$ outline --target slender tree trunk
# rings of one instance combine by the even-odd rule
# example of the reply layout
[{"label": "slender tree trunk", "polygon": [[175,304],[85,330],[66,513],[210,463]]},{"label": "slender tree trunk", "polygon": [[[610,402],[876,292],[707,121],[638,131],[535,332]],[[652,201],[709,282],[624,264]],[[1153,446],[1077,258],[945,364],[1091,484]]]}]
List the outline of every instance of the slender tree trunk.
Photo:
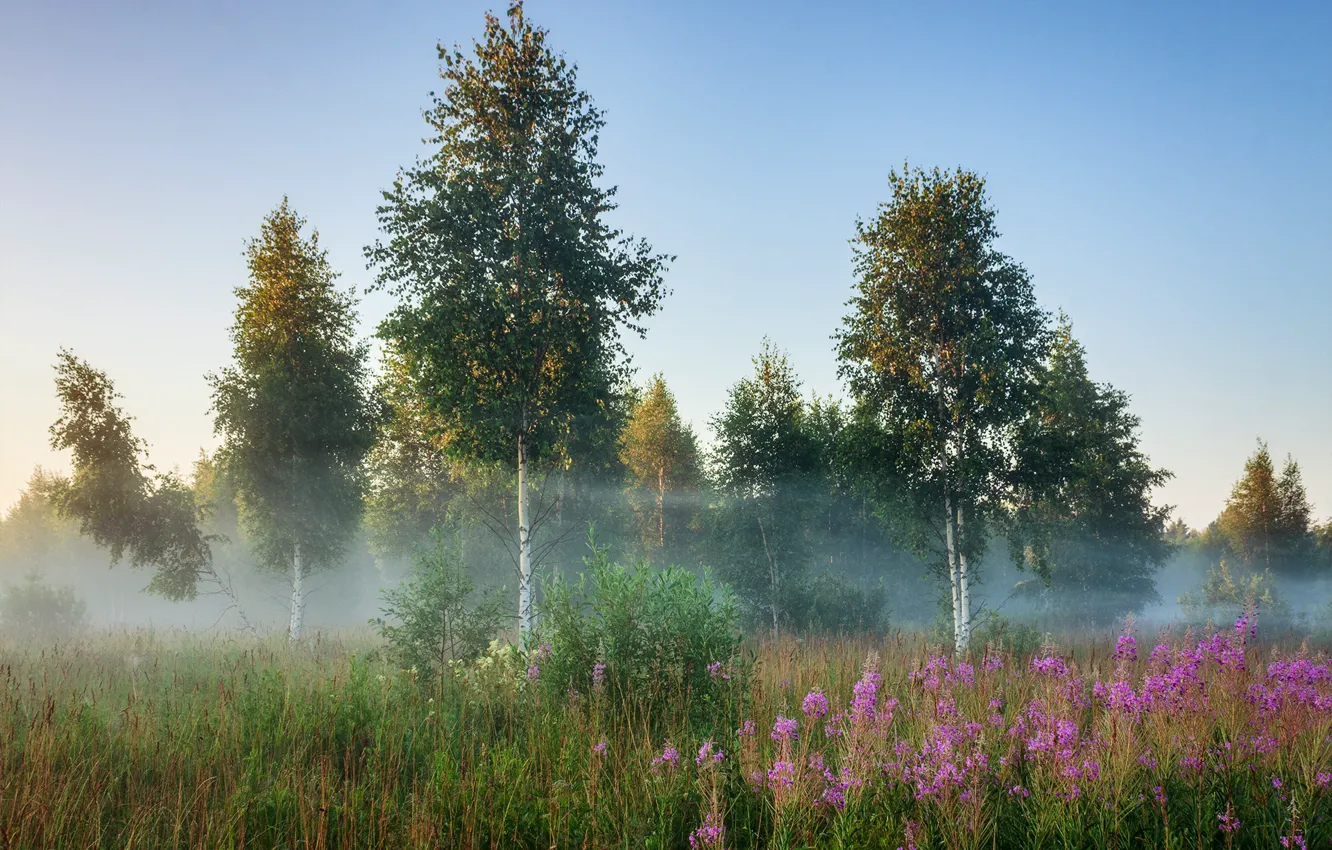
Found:
[{"label": "slender tree trunk", "polygon": [[[952,492],[953,483],[949,466],[951,459],[950,442],[945,435],[940,446],[945,465],[944,473],[945,541],[949,575],[953,619],[955,652],[961,653],[964,649],[962,635],[962,610],[955,507]],[[947,417],[942,388],[937,398],[939,418],[941,422],[947,422]]]},{"label": "slender tree trunk", "polygon": [[945,491],[945,537],[952,605],[955,651],[962,652],[960,575],[959,574],[955,528],[956,516],[953,507],[951,494]]},{"label": "slender tree trunk", "polygon": [[964,421],[959,437],[957,464],[959,479],[958,486],[956,547],[958,555],[959,591],[959,634],[957,652],[961,654],[965,653],[969,646],[971,627],[971,615],[969,589],[969,572],[966,551],[964,502],[967,491],[966,466],[966,425]]},{"label": "slender tree trunk", "polygon": [[779,574],[766,539],[766,534],[761,517],[757,520],[766,556],[769,564],[771,596],[771,603],[773,634],[774,641],[779,638]]},{"label": "slender tree trunk", "polygon": [[658,473],[657,502],[659,533],[659,548],[664,548],[664,492],[665,488],[664,475],[664,466],[659,466]]},{"label": "slender tree trunk", "polygon": [[971,627],[971,613],[969,591],[969,573],[965,542],[964,507],[959,503],[957,511],[957,543],[959,586],[959,640],[957,649],[958,653],[965,653],[969,646]]},{"label": "slender tree trunk", "polygon": [[302,632],[303,610],[303,566],[300,545],[298,541],[294,546],[293,559],[293,575],[291,605],[291,613],[289,629],[289,641],[299,641]]},{"label": "slender tree trunk", "polygon": [[525,434],[520,434],[518,440],[518,523],[519,545],[519,593],[518,616],[520,645],[525,646],[532,630],[531,586],[532,572],[527,481],[527,460]]}]

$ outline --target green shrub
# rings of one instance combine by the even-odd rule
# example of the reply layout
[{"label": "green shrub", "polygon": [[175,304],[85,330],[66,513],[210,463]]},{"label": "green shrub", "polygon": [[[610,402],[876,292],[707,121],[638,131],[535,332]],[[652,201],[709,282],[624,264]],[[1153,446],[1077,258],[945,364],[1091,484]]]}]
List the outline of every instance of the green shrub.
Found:
[{"label": "green shrub", "polygon": [[459,554],[457,544],[436,533],[433,547],[418,554],[413,575],[401,586],[383,593],[385,617],[371,620],[388,642],[392,653],[403,667],[416,669],[421,674],[441,675],[452,659],[471,660],[483,654],[503,619],[503,591],[492,588],[478,595]]},{"label": "green shrub", "polygon": [[556,580],[545,588],[538,634],[537,664],[530,673],[555,689],[589,693],[604,690],[651,712],[684,698],[694,711],[719,706],[726,693],[742,689],[746,670],[739,656],[741,639],[738,604],[728,587],[715,585],[706,571],[702,577],[674,566],[658,572],[641,562],[631,567],[609,563],[606,550],[589,535],[590,555],[583,561],[587,569],[575,582]]},{"label": "green shrub", "polygon": [[20,585],[9,585],[0,598],[0,626],[5,631],[20,638],[47,641],[68,637],[78,633],[86,627],[86,605],[71,586],[54,587],[43,582],[37,573],[33,572]]}]

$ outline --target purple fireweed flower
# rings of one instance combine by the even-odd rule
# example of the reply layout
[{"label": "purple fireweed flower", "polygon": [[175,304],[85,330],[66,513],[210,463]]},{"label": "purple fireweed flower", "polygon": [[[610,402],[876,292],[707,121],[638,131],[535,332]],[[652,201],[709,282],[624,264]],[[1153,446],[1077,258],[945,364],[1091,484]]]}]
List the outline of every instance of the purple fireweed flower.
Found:
[{"label": "purple fireweed flower", "polygon": [[711,678],[716,679],[728,680],[731,678],[729,674],[723,670],[723,665],[721,661],[715,661],[706,666]]},{"label": "purple fireweed flower", "polygon": [[1307,844],[1302,834],[1296,833],[1295,835],[1281,838],[1280,843],[1283,848],[1297,848],[1297,850],[1307,850]]},{"label": "purple fireweed flower", "polygon": [[821,718],[827,715],[829,710],[829,704],[827,698],[823,693],[816,689],[809,692],[804,699],[802,703],[802,709],[805,714],[813,719]]},{"label": "purple fireweed flower", "polygon": [[1050,656],[1042,658],[1034,658],[1029,666],[1032,671],[1052,678],[1065,678],[1070,674],[1063,659],[1057,656]]},{"label": "purple fireweed flower", "polygon": [[599,662],[593,665],[592,676],[592,684],[594,689],[601,687],[604,683],[606,676],[606,665]]},{"label": "purple fireweed flower", "polygon": [[724,846],[724,823],[720,815],[715,812],[709,812],[705,818],[704,823],[689,836],[689,844],[691,848],[720,847]]},{"label": "purple fireweed flower", "polygon": [[607,752],[608,746],[608,742],[604,739],[592,747],[593,752],[599,755],[603,755]]},{"label": "purple fireweed flower", "polygon": [[765,782],[765,772],[760,768],[756,768],[748,773],[747,778],[752,790],[756,793],[760,792]]},{"label": "purple fireweed flower", "polygon": [[851,714],[854,720],[861,721],[873,721],[875,717],[875,704],[879,687],[882,683],[882,677],[876,672],[872,670],[866,670],[859,681],[853,686],[853,697],[851,705]]},{"label": "purple fireweed flower", "polygon": [[792,718],[787,718],[779,715],[774,724],[770,737],[776,741],[784,741],[793,739],[797,737],[798,721]]},{"label": "purple fireweed flower", "polygon": [[779,788],[786,788],[794,785],[795,775],[795,767],[790,761],[775,761],[767,774],[767,780],[770,787]]},{"label": "purple fireweed flower", "polygon": [[845,732],[843,723],[847,720],[845,713],[837,712],[828,719],[824,727],[824,733],[826,738],[842,737]]},{"label": "purple fireweed flower", "polygon": [[1223,833],[1230,834],[1238,830],[1240,826],[1240,822],[1234,814],[1232,805],[1228,804],[1226,811],[1217,815],[1219,823],[1219,828]]},{"label": "purple fireweed flower", "polygon": [[1234,626],[1234,633],[1243,640],[1247,631],[1247,637],[1252,638],[1256,638],[1257,630],[1257,616],[1246,613],[1240,616],[1237,620]]},{"label": "purple fireweed flower", "polygon": [[[917,850],[915,842],[918,836],[921,827],[918,823],[909,820],[905,825],[903,839],[906,844],[905,850]],[[903,850],[905,849],[899,846],[898,850]]]},{"label": "purple fireweed flower", "polygon": [[1326,788],[1332,785],[1332,773],[1326,772],[1318,772],[1315,777],[1315,784],[1322,788]]},{"label": "purple fireweed flower", "polygon": [[908,673],[908,680],[915,681],[920,681],[927,690],[937,690],[941,685],[940,672],[945,680],[952,681],[948,659],[942,656],[935,656],[928,659],[921,670]]},{"label": "purple fireweed flower", "polygon": [[815,755],[810,758],[810,770],[821,774],[826,784],[825,788],[816,800],[816,804],[829,805],[840,811],[845,809],[846,803],[846,794],[850,789],[860,787],[864,783],[853,776],[849,768],[843,767],[839,773],[834,775],[824,764],[821,756]]},{"label": "purple fireweed flower", "polygon": [[820,795],[816,802],[822,804],[830,805],[839,811],[844,809],[846,803],[844,790],[833,786],[825,789]]},{"label": "purple fireweed flower", "polygon": [[527,678],[529,682],[534,682],[538,680],[540,675],[540,669],[539,664],[534,663],[527,669]]},{"label": "purple fireweed flower", "polygon": [[756,735],[756,728],[754,720],[745,720],[737,730],[737,737],[752,737]]},{"label": "purple fireweed flower", "polygon": [[974,684],[974,669],[972,665],[963,661],[959,661],[953,671],[945,674],[945,680],[951,684],[956,683],[968,686]]},{"label": "purple fireweed flower", "polygon": [[713,762],[720,762],[724,757],[724,753],[719,749],[714,749],[714,744],[710,741],[705,741],[698,751],[695,761],[697,765],[702,766],[706,763]]},{"label": "purple fireweed flower", "polygon": [[1120,636],[1117,640],[1114,656],[1117,660],[1131,662],[1137,662],[1137,647],[1135,638],[1129,634],[1125,634]]},{"label": "purple fireweed flower", "polygon": [[678,766],[680,756],[678,750],[668,742],[666,742],[662,753],[652,759],[651,768],[654,773],[659,772],[662,765],[666,765],[673,769]]},{"label": "purple fireweed flower", "polygon": [[1154,647],[1148,659],[1152,664],[1163,665],[1168,662],[1171,652],[1171,648],[1169,644],[1161,643]]}]

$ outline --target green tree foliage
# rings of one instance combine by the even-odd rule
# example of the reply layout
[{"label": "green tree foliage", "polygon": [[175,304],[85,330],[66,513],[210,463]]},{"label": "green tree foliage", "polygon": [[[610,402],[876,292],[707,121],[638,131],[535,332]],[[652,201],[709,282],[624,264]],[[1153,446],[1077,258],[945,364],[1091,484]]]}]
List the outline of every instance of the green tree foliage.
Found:
[{"label": "green tree foliage", "polygon": [[1243,610],[1256,608],[1262,613],[1289,616],[1290,605],[1280,594],[1271,570],[1254,570],[1242,566],[1234,572],[1226,560],[1222,560],[1209,570],[1197,592],[1183,594],[1177,599],[1186,617],[1192,620],[1211,620],[1218,623],[1234,618]]},{"label": "green tree foliage", "polygon": [[56,385],[62,415],[50,428],[52,448],[72,451],[73,475],[54,484],[50,496],[61,515],[78,521],[81,533],[109,551],[114,564],[126,556],[133,567],[152,567],[155,571],[148,590],[174,600],[195,598],[201,578],[215,579],[209,542],[199,526],[200,509],[190,488],[173,473],[157,473],[145,463],[146,445],[133,434],[129,418],[115,401],[120,397],[106,374],[62,349],[56,365]]},{"label": "green tree foliage", "polygon": [[[628,495],[641,519],[642,536],[649,549],[663,550],[667,545],[668,511],[675,520],[684,520],[681,509],[688,510],[689,503],[669,505],[672,496],[695,493],[702,480],[699,449],[692,428],[680,418],[675,399],[659,373],[649,383],[640,400],[634,405],[620,437],[620,459],[626,469],[629,486]],[[643,494],[648,494],[651,507],[645,510]],[[671,528],[672,534],[678,534],[677,529]]]},{"label": "green tree foliage", "polygon": [[[511,531],[516,504],[513,476],[502,463],[450,452],[450,434],[424,401],[403,355],[389,347],[379,389],[389,413],[381,422],[378,438],[366,461],[370,479],[365,512],[369,546],[384,577],[391,577],[424,545],[428,545],[433,530],[445,530],[456,537],[480,580],[505,582],[509,577],[503,565],[516,559]],[[573,426],[540,466],[545,474],[530,486],[537,511],[545,520],[534,524],[535,557],[558,568],[572,553],[573,535],[590,521],[607,528],[619,527],[613,518],[626,512],[620,500],[605,498],[608,490],[618,489],[623,479],[613,439],[623,421],[620,398],[615,397],[603,416],[582,429]]]},{"label": "green tree foliage", "polygon": [[1151,504],[1151,490],[1169,479],[1168,471],[1153,468],[1138,446],[1139,419],[1128,411],[1128,395],[1106,384],[1097,384],[1089,378],[1083,346],[1073,337],[1070,320],[1061,316],[1033,410],[1018,430],[1014,520],[1008,535],[1018,561],[1032,567],[1053,588],[1060,610],[1082,622],[1105,624],[1158,598],[1153,575],[1172,551],[1165,538],[1169,508]]},{"label": "green tree foliage", "polygon": [[544,30],[532,26],[516,3],[505,22],[487,15],[485,35],[468,58],[460,49],[439,49],[445,89],[427,112],[433,152],[396,180],[377,213],[387,239],[366,249],[379,283],[401,299],[379,332],[407,357],[425,402],[450,434],[449,448],[467,458],[518,459],[519,626],[524,635],[530,629],[532,555],[527,490],[528,460],[539,458],[568,435],[572,424],[605,416],[616,386],[624,380],[621,330],[643,331],[638,323],[656,310],[663,293],[662,274],[667,258],[609,228],[605,217],[613,208],[614,190],[597,186],[603,170],[595,159],[602,116],[576,84],[576,69],[550,50]]},{"label": "green tree foliage", "polygon": [[24,572],[34,569],[44,572],[57,561],[68,560],[80,540],[77,523],[59,515],[54,500],[61,487],[66,483],[63,477],[38,467],[33,472],[18,499],[6,512],[0,523],[0,572]]},{"label": "green tree foliage", "polygon": [[[972,172],[906,169],[889,175],[892,196],[871,223],[858,222],[854,245],[858,281],[843,328],[838,334],[840,374],[847,380],[863,421],[885,430],[882,437],[863,436],[891,453],[877,466],[895,482],[876,491],[894,490],[891,512],[927,520],[930,531],[941,529],[953,606],[954,638],[959,651],[967,647],[971,625],[970,596],[971,564],[985,550],[986,516],[1000,510],[1008,479],[1012,428],[1026,416],[1048,336],[1046,315],[1036,304],[1028,271],[995,247],[998,233],[982,179]],[[924,544],[932,535],[918,531],[913,538]]]},{"label": "green tree foliage", "polygon": [[307,240],[300,235],[305,223],[284,200],[262,224],[261,235],[246,246],[250,282],[236,290],[239,301],[231,331],[233,364],[210,378],[216,431],[224,438],[221,457],[239,500],[240,521],[252,549],[263,565],[292,574],[291,639],[299,638],[302,622],[304,576],[308,571],[332,565],[342,557],[361,516],[364,485],[362,462],[373,441],[378,410],[367,385],[367,345],[356,340],[353,295],[335,288],[335,275],[315,233]]},{"label": "green tree foliage", "polygon": [[1332,518],[1319,525],[1315,526],[1312,530],[1319,566],[1324,569],[1332,569]]},{"label": "green tree foliage", "polygon": [[[815,447],[815,469],[803,488],[806,507],[804,532],[812,554],[811,571],[788,606],[793,624],[809,632],[878,631],[886,626],[887,580],[892,580],[900,592],[908,590],[907,583],[919,565],[894,542],[875,513],[873,502],[856,486],[857,470],[847,465],[847,442],[858,435],[839,402],[814,395],[805,405],[802,427]],[[898,598],[906,599],[910,594],[902,592]]]},{"label": "green tree foliage", "polygon": [[409,557],[430,537],[432,529],[448,524],[452,505],[464,486],[458,479],[457,463],[447,453],[447,435],[410,381],[412,372],[404,356],[391,345],[386,353],[378,391],[387,408],[374,445],[366,459],[369,475],[365,517],[371,550],[380,561]]},{"label": "green tree foliage", "polygon": [[1166,526],[1163,536],[1166,542],[1172,546],[1178,547],[1189,545],[1199,537],[1199,532],[1189,527],[1183,519],[1176,517]]},{"label": "green tree foliage", "polygon": [[1288,575],[1307,570],[1312,563],[1314,541],[1311,524],[1311,511],[1298,464],[1289,457],[1280,476],[1276,474],[1267,444],[1260,442],[1257,450],[1246,462],[1243,476],[1235,484],[1223,510],[1216,521],[1217,531],[1227,553],[1247,567],[1258,570],[1270,570],[1279,575]]},{"label": "green tree foliage", "polygon": [[459,542],[436,532],[433,546],[419,553],[413,575],[403,585],[383,593],[385,617],[373,621],[403,666],[438,676],[443,674],[452,660],[470,660],[480,656],[496,633],[502,619],[503,601],[500,592],[493,589],[479,595],[460,554]]},{"label": "green tree foliage", "polygon": [[720,496],[714,512],[715,566],[752,610],[763,611],[777,635],[813,557],[806,533],[811,505],[807,497],[819,472],[819,445],[806,427],[806,407],[800,395],[800,383],[786,356],[766,341],[754,361],[755,373],[732,386],[723,411],[711,420],[716,437],[711,459],[711,474]]},{"label": "green tree foliage", "polygon": [[236,490],[226,471],[217,458],[202,450],[193,465],[190,482],[196,501],[205,512],[205,524],[212,534],[226,537],[229,542],[239,531],[239,516]]},{"label": "green tree foliage", "polygon": [[37,571],[32,571],[19,585],[9,585],[0,596],[0,630],[21,639],[49,641],[73,636],[87,626],[86,605],[72,586],[67,585],[55,587],[43,581]]}]

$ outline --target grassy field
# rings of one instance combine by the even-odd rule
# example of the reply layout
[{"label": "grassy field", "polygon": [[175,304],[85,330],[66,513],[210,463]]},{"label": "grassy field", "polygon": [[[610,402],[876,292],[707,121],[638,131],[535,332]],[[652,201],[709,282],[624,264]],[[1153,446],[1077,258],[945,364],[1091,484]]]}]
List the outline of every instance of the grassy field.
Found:
[{"label": "grassy field", "polygon": [[141,632],[90,636],[53,648],[0,645],[0,848],[249,847],[253,848],[548,847],[1096,847],[1332,847],[1332,684],[1324,657],[1304,647],[1257,642],[1244,622],[1212,634],[1182,634],[1171,640],[1087,641],[1022,657],[980,646],[968,663],[942,657],[918,635],[764,643],[712,670],[721,686],[704,701],[687,692],[661,693],[650,703],[618,693],[598,674],[589,693],[558,691],[541,676],[541,659],[497,653],[446,681],[423,681],[383,659],[368,634],[320,635],[301,645]]}]

